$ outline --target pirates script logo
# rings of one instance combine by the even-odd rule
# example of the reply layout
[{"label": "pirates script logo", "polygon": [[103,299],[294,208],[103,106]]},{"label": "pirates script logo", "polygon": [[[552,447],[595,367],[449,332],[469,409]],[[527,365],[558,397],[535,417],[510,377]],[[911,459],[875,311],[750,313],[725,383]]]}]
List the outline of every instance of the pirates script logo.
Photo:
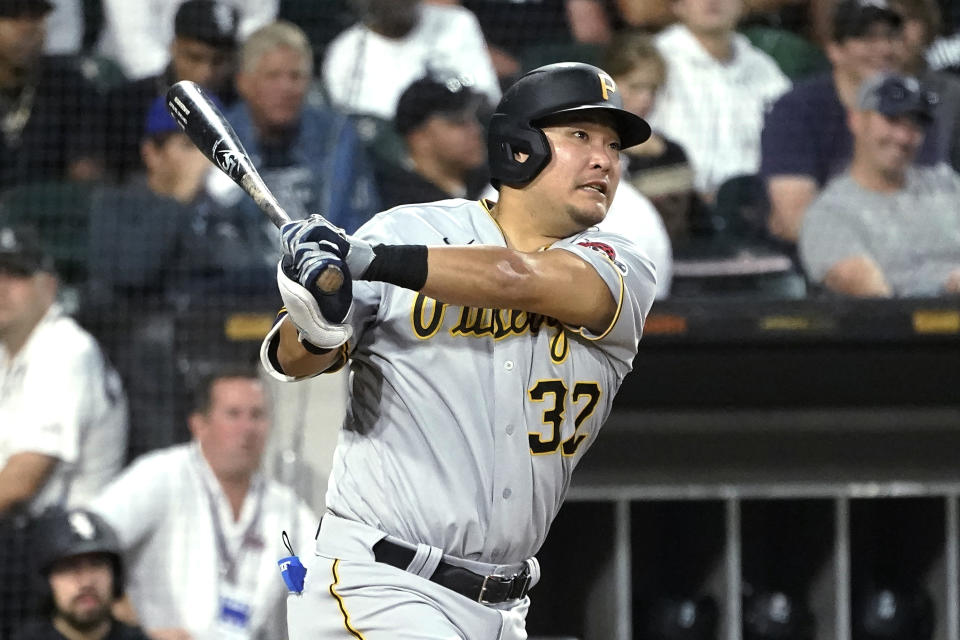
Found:
[{"label": "pirates script logo", "polygon": [[228,148],[220,150],[220,146],[225,142],[219,139],[214,146],[212,154],[221,170],[222,170],[233,178],[239,166],[239,159],[237,153],[233,150]]}]

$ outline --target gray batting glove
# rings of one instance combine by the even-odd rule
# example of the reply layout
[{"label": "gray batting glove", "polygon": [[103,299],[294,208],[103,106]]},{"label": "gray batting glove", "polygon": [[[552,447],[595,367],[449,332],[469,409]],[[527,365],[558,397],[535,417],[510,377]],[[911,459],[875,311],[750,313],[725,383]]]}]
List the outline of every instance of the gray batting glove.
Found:
[{"label": "gray batting glove", "polygon": [[375,256],[372,245],[366,241],[346,234],[343,229],[335,226],[319,215],[312,215],[305,219],[289,222],[281,227],[281,243],[284,254],[289,257],[295,266],[304,262],[305,253],[320,250],[328,251],[343,259],[353,278],[361,279],[372,262]]}]

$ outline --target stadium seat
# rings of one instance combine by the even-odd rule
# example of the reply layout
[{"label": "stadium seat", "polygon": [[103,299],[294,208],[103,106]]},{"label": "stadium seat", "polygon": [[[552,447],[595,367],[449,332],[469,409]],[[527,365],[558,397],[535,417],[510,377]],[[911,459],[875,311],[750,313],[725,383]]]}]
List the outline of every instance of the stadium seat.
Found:
[{"label": "stadium seat", "polygon": [[87,273],[88,244],[87,235],[89,220],[91,185],[82,183],[54,182],[42,182],[12,188],[0,197],[0,220],[10,224],[35,228],[53,257],[61,280],[68,285],[78,285],[86,279]]},{"label": "stadium seat", "polygon": [[742,32],[754,46],[771,56],[786,76],[793,81],[830,69],[830,63],[821,49],[811,42],[800,36],[785,29],[757,25],[744,28]]}]

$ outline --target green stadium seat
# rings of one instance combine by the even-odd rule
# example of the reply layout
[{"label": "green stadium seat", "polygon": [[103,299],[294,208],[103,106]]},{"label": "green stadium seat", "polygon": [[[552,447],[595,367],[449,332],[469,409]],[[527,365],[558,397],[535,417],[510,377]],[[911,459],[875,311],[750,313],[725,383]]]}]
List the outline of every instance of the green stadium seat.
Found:
[{"label": "green stadium seat", "polygon": [[810,41],[785,29],[757,25],[744,28],[742,32],[754,46],[771,56],[786,76],[793,81],[821,72],[829,70],[831,66],[823,51]]},{"label": "green stadium seat", "polygon": [[35,229],[53,257],[61,280],[67,284],[74,285],[84,282],[87,275],[88,242],[87,235],[92,185],[80,183],[54,182],[42,182],[11,188],[0,197],[0,221],[17,226],[31,227]]}]

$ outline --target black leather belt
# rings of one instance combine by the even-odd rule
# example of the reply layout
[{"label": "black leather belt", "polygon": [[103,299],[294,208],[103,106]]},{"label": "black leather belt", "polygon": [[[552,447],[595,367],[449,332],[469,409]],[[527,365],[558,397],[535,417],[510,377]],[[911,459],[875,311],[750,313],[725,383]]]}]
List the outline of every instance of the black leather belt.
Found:
[{"label": "black leather belt", "polygon": [[[527,565],[515,576],[480,575],[461,567],[455,566],[441,560],[429,580],[463,595],[482,604],[496,604],[524,597],[529,589],[531,577]],[[405,571],[415,556],[415,550],[406,548],[381,538],[372,548],[376,561],[390,565]]]}]

